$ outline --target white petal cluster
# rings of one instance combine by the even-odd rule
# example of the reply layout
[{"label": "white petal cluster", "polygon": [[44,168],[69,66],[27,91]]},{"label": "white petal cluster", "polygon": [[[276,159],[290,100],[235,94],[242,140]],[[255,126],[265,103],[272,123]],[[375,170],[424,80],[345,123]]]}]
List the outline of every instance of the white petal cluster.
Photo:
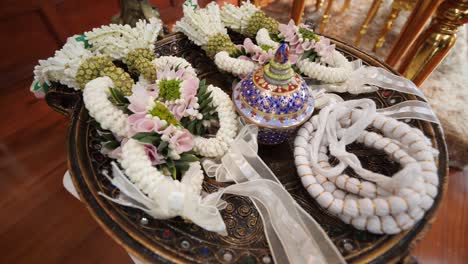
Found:
[{"label": "white petal cluster", "polygon": [[311,78],[322,81],[328,83],[338,83],[346,81],[351,75],[353,71],[352,64],[339,52],[335,50],[333,53],[333,61],[332,65],[328,66],[315,62],[310,61],[309,59],[299,60],[296,64],[301,73]]},{"label": "white petal cluster", "polygon": [[139,48],[146,48],[152,50],[154,49],[154,43],[162,28],[162,21],[157,18],[150,18],[148,22],[141,20],[137,22],[135,28],[127,25],[112,24],[93,29],[93,30],[85,33],[86,38],[90,42],[92,51],[98,53],[109,56],[114,59],[121,59],[126,56],[129,51]]},{"label": "white petal cluster", "polygon": [[258,66],[258,65],[251,61],[235,58],[230,57],[228,53],[223,51],[216,54],[214,60],[215,63],[218,68],[239,77],[243,77],[254,71]]},{"label": "white petal cluster", "polygon": [[216,134],[216,136],[212,138],[207,138],[199,136],[194,137],[194,146],[193,150],[198,154],[206,157],[217,158],[221,157],[225,154],[238,132],[238,124],[236,118],[236,114],[232,102],[227,94],[219,88],[212,85],[208,85],[207,90],[211,93],[213,100],[212,104],[216,107],[216,111],[218,116],[220,127]]},{"label": "white petal cluster", "polygon": [[182,19],[176,22],[176,24],[174,27],[174,32],[181,32],[185,35],[198,46],[203,46],[207,43],[209,38],[213,35],[220,33],[227,34],[227,31],[223,24],[221,20],[219,7],[216,2],[212,2],[205,7],[207,8],[199,9],[194,9],[188,6],[183,6],[184,15]]},{"label": "white petal cluster", "polygon": [[152,216],[162,219],[174,217],[181,212],[171,210],[171,205],[170,196],[174,193],[181,193],[186,195],[193,194],[200,194],[203,178],[203,173],[199,162],[194,162],[190,163],[190,175],[184,175],[182,181],[172,179],[170,176],[166,176],[160,172],[157,168],[151,165],[151,162],[145,151],[144,146],[134,139],[130,139],[127,143],[122,146],[122,159],[120,163],[129,179],[145,194],[159,205],[157,208],[152,208]]},{"label": "white petal cluster", "polygon": [[179,69],[184,68],[185,70],[185,74],[189,74],[194,77],[195,77],[196,79],[197,75],[194,69],[188,61],[183,58],[174,56],[162,56],[153,60],[152,62],[155,66],[157,72],[161,72],[165,70],[167,68],[174,69],[178,68]]},{"label": "white petal cluster", "polygon": [[239,7],[235,6],[231,4],[226,4],[222,7],[221,12],[221,19],[225,26],[235,31],[243,34],[245,30],[248,26],[249,21],[252,15],[256,12],[260,10],[260,9],[248,1],[246,1]]},{"label": "white petal cluster", "polygon": [[272,47],[273,49],[277,49],[279,45],[279,43],[272,40],[267,29],[263,28],[257,32],[256,39],[256,41],[259,46],[264,45]]},{"label": "white petal cluster", "polygon": [[93,55],[90,51],[85,48],[84,43],[76,40],[76,36],[73,36],[68,38],[66,43],[62,49],[56,51],[53,57],[51,57],[46,60],[39,60],[39,64],[34,69],[34,81],[41,83],[46,83],[50,85],[51,82],[58,82],[79,91],[79,86],[75,79],[77,71],[82,62]]},{"label": "white petal cluster", "polygon": [[[372,128],[380,133],[364,130],[357,139],[358,142],[372,148],[381,150],[404,167],[409,166],[420,166],[420,172],[410,176],[415,180],[407,186],[391,192],[372,182],[352,177],[344,173],[334,177],[326,177],[314,170],[311,164],[310,140],[314,137],[320,124],[319,115],[315,116],[301,127],[295,140],[295,161],[299,175],[303,184],[311,196],[324,208],[330,213],[339,217],[346,223],[352,225],[356,228],[378,234],[395,234],[408,229],[415,225],[431,207],[437,195],[439,182],[433,149],[430,143],[420,130],[412,127],[405,123],[378,113],[371,124]],[[327,140],[323,140],[320,146],[317,160],[321,168],[326,169],[330,168]],[[358,109],[344,114],[337,127],[341,129],[347,128],[359,118],[361,113]],[[344,131],[336,131],[341,134]]]},{"label": "white petal cluster", "polygon": [[119,137],[127,137],[129,133],[128,115],[118,108],[111,102],[109,100],[109,89],[114,87],[112,80],[108,77],[99,77],[87,83],[83,92],[83,98],[85,106],[91,116],[100,124],[103,129],[109,130]]}]

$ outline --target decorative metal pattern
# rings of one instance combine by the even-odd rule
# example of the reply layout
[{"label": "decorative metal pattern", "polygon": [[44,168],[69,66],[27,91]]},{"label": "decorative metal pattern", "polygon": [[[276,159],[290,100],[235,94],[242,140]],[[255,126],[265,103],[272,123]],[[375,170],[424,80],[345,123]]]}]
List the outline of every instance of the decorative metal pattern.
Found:
[{"label": "decorative metal pattern", "polygon": [[[205,263],[271,263],[272,259],[264,236],[262,221],[252,203],[245,197],[227,195],[223,197],[229,204],[222,213],[227,226],[229,235],[224,237],[207,231],[178,217],[170,220],[155,220],[140,211],[115,204],[100,196],[98,191],[114,197],[117,191],[102,174],[102,170],[110,170],[110,160],[100,153],[99,127],[88,115],[81,101],[77,100],[72,112],[72,120],[68,142],[70,172],[82,199],[98,222],[131,253],[147,261],[159,263],[180,262]],[[429,224],[445,190],[447,173],[447,155],[443,138],[439,128],[435,125],[417,121],[410,124],[420,127],[431,139],[440,152],[439,161],[439,175],[440,179],[439,192],[433,207],[425,217],[412,229],[396,236],[376,235],[354,229],[322,210],[308,194],[300,182],[293,160],[292,141],[294,137],[290,136],[288,142],[274,146],[261,146],[259,154],[301,206],[320,223],[350,263],[385,263],[399,259],[405,256],[412,245],[420,238],[425,226]],[[157,43],[156,54],[182,56],[191,62],[202,78],[207,78],[208,82],[224,87],[230,87],[232,80],[229,76],[218,72],[212,62],[197,48],[181,35],[170,35]],[[356,144],[351,146],[351,151],[357,154],[370,169],[389,174],[398,169],[397,164],[385,158],[385,154]],[[407,99],[406,95],[388,91],[380,91],[365,96],[374,100],[378,107],[388,106]],[[378,61],[343,44],[337,42],[337,47],[353,59],[360,58],[369,64],[383,66]],[[47,95],[49,103],[54,103],[54,107],[60,109],[70,105],[70,99],[56,100],[63,90],[54,89]],[[210,193],[226,185],[205,177],[203,188]],[[347,96],[350,99],[364,96]]]}]

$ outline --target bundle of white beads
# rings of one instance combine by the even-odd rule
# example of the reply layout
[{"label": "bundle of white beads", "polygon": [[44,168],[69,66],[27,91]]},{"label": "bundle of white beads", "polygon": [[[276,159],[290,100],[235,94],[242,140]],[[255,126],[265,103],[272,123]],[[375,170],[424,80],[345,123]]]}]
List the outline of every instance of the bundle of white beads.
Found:
[{"label": "bundle of white beads", "polygon": [[[399,187],[390,189],[370,181],[354,178],[342,172],[337,175],[325,175],[317,171],[331,171],[337,168],[330,165],[329,160],[333,147],[329,145],[329,141],[325,136],[318,147],[318,156],[313,150],[314,139],[317,135],[317,129],[325,122],[318,114],[304,124],[298,132],[294,145],[295,161],[299,175],[303,184],[309,193],[321,206],[332,214],[337,216],[346,223],[351,224],[358,229],[378,234],[395,234],[410,228],[423,217],[425,212],[430,209],[437,194],[438,180],[437,169],[434,158],[434,150],[429,141],[420,130],[412,127],[405,123],[381,114],[374,114],[370,124],[374,131],[379,131],[383,134],[363,130],[357,137],[356,141],[369,147],[381,150],[403,166],[420,166],[419,173],[407,175],[406,183]],[[337,122],[331,126],[336,127],[336,135],[342,139],[350,126],[369,114],[359,108],[350,109],[337,115]]]}]

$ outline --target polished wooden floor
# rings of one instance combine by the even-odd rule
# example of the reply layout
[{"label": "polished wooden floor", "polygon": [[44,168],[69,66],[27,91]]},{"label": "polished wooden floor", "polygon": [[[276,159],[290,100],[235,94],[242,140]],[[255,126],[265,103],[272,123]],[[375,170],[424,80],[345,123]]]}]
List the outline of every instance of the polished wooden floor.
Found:
[{"label": "polished wooden floor", "polygon": [[[2,121],[0,128],[0,214],[0,263],[113,263],[133,263],[121,247],[103,232],[87,211],[84,205],[67,193],[62,186],[62,176],[67,169],[66,145],[67,119],[49,108],[43,100],[36,99],[28,91],[30,78],[0,89],[0,116]],[[458,171],[452,171],[450,175],[448,192],[438,213],[438,217],[431,229],[414,250],[414,254],[421,263],[468,263],[468,248],[467,244],[468,224],[468,178]]]}]

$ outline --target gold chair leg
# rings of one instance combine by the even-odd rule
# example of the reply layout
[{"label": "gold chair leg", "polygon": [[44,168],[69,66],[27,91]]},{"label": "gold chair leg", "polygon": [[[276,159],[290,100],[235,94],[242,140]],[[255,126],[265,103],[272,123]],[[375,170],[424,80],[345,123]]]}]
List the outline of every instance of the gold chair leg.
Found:
[{"label": "gold chair leg", "polygon": [[332,0],[328,0],[327,6],[324,13],[322,17],[322,20],[319,29],[318,33],[323,33],[328,23],[331,16],[330,14],[331,12],[332,6],[334,1]]},{"label": "gold chair leg", "polygon": [[367,32],[367,31],[369,24],[374,18],[383,0],[374,0],[361,27],[356,37],[355,43],[356,47],[360,43],[362,36],[364,36]]},{"label": "gold chair leg", "polygon": [[412,80],[416,85],[420,85],[438,65],[447,54],[450,49],[454,44],[456,39],[456,34],[458,31],[458,27],[468,22],[468,0],[446,0],[437,8],[437,14],[430,25],[416,40],[414,44],[402,62],[399,70],[404,76]]},{"label": "gold chair leg", "polygon": [[382,47],[385,41],[385,38],[387,34],[391,29],[395,20],[398,16],[400,12],[400,9],[394,8],[393,7],[391,13],[389,16],[386,23],[384,28],[382,30],[377,41],[376,42],[373,49],[373,52],[376,52],[376,50]]},{"label": "gold chair leg", "polygon": [[305,0],[293,0],[293,5],[292,5],[290,17],[294,20],[295,24],[297,25],[300,23],[304,12]]},{"label": "gold chair leg", "polygon": [[441,0],[419,0],[414,7],[411,13],[401,31],[397,40],[387,58],[385,62],[394,68],[411,45],[421,32],[423,28],[426,23],[431,17],[435,12],[440,1]]},{"label": "gold chair leg", "polygon": [[350,6],[351,0],[345,0],[345,1],[340,11],[339,10],[339,14],[343,14],[349,7]]},{"label": "gold chair leg", "polygon": [[314,10],[315,12],[319,11],[322,7],[324,3],[325,0],[316,0],[315,10]]}]

